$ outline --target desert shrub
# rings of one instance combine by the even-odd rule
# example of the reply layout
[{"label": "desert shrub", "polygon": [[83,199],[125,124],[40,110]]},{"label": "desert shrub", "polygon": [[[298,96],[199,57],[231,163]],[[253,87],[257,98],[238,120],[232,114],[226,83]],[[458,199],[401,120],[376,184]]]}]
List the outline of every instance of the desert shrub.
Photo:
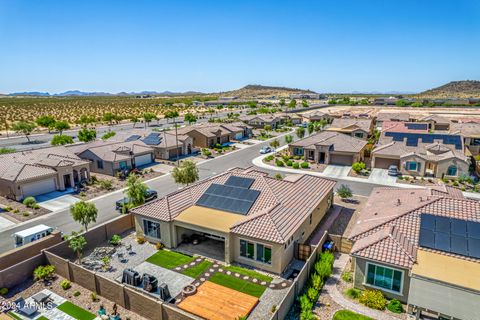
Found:
[{"label": "desert shrub", "polygon": [[0,288],[0,296],[4,296],[8,294],[9,290],[8,288],[4,287],[2,288]]},{"label": "desert shrub", "polygon": [[307,162],[302,162],[300,166],[304,169],[309,168],[309,163]]},{"label": "desert shrub", "polygon": [[351,190],[349,186],[344,184],[337,189],[337,194],[343,199],[347,199],[351,197],[353,195]]},{"label": "desert shrub", "polygon": [[291,157],[287,155],[283,155],[282,158],[284,161],[285,162],[289,161],[291,158]]},{"label": "desert shrub", "polygon": [[292,168],[297,169],[299,169],[300,166],[299,163],[295,162],[292,164]]},{"label": "desert shrub", "polygon": [[30,216],[30,212],[26,211],[25,211],[21,214],[25,217],[26,217]]},{"label": "desert shrub", "polygon": [[40,209],[40,206],[36,203],[31,207],[35,210],[36,210]]},{"label": "desert shrub", "polygon": [[295,161],[296,160],[300,160],[301,158],[301,156],[297,156],[299,155],[293,157]]},{"label": "desert shrub", "polygon": [[55,271],[55,267],[51,265],[43,265],[39,266],[34,270],[34,279],[37,280],[46,280],[50,279],[53,275]]},{"label": "desert shrub", "polygon": [[291,167],[293,164],[294,163],[290,160],[289,159],[286,163],[287,166]]},{"label": "desert shrub", "polygon": [[51,145],[55,146],[60,145],[72,144],[74,142],[72,137],[67,135],[54,135],[51,141]]},{"label": "desert shrub", "polygon": [[8,207],[4,208],[5,211],[9,212],[13,210],[14,209],[10,206],[6,206]]},{"label": "desert shrub", "polygon": [[96,293],[94,292],[92,292],[90,296],[91,297],[91,301],[93,302],[97,302],[99,300]]},{"label": "desert shrub", "polygon": [[358,299],[360,297],[361,293],[361,291],[357,289],[353,288],[350,288],[346,290],[345,293],[346,296],[352,299]]},{"label": "desert shrub", "polygon": [[352,164],[352,171],[353,169],[356,173],[360,173],[364,168],[365,170],[365,163],[361,162],[356,162]]},{"label": "desert shrub", "polygon": [[114,136],[115,136],[116,132],[112,131],[105,133],[101,138],[102,140],[106,140]]},{"label": "desert shrub", "polygon": [[23,204],[28,207],[32,208],[36,203],[36,201],[34,197],[30,196],[28,197],[27,197],[23,200]]},{"label": "desert shrub", "polygon": [[317,300],[319,292],[316,288],[312,287],[309,287],[307,290],[307,295],[311,302],[313,303]]},{"label": "desert shrub", "polygon": [[344,271],[341,276],[344,281],[349,283],[352,282],[353,278],[352,273],[348,271]]},{"label": "desert shrub", "polygon": [[138,236],[136,239],[137,243],[141,244],[145,243],[145,238],[142,236]]},{"label": "desert shrub", "polygon": [[109,243],[115,246],[116,246],[120,244],[121,244],[121,237],[118,235],[113,235],[110,240]]},{"label": "desert shrub", "polygon": [[77,297],[81,295],[82,294],[78,291],[75,291],[73,294],[74,297]]},{"label": "desert shrub", "polygon": [[268,161],[272,161],[274,158],[274,156],[272,155],[267,155],[269,156],[265,157],[265,160]]},{"label": "desert shrub", "polygon": [[71,288],[71,282],[68,280],[65,279],[60,282],[60,287],[61,285],[62,289],[66,290],[70,288]]},{"label": "desert shrub", "polygon": [[397,299],[393,299],[388,303],[387,308],[388,310],[394,313],[403,313],[404,311],[402,303],[398,300]]},{"label": "desert shrub", "polygon": [[311,277],[311,283],[312,287],[317,288],[315,289],[320,290],[323,285],[322,279],[318,274],[314,273],[313,273]]},{"label": "desert shrub", "polygon": [[276,160],[275,164],[277,165],[275,166],[282,167],[284,166],[284,162],[281,160]]},{"label": "desert shrub", "polygon": [[157,250],[161,250],[165,247],[164,246],[161,242],[157,242],[155,245],[155,246]]},{"label": "desert shrub", "polygon": [[274,305],[271,307],[271,313],[274,313],[276,311],[277,307],[278,306]]},{"label": "desert shrub", "polygon": [[101,179],[98,181],[101,189],[107,190],[111,190],[113,188],[113,184],[111,180],[107,179]]},{"label": "desert shrub", "polygon": [[385,309],[387,305],[387,301],[380,290],[365,290],[362,294],[359,299],[359,302],[370,308],[380,310],[385,310]]}]

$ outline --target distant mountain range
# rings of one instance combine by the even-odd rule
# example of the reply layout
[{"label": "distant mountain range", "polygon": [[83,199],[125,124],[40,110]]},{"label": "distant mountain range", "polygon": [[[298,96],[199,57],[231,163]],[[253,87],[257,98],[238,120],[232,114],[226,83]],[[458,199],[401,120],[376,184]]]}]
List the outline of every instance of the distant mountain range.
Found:
[{"label": "distant mountain range", "polygon": [[51,94],[47,92],[38,92],[34,91],[30,92],[17,92],[8,94],[8,96],[28,96],[51,97],[57,97],[80,96],[119,96],[142,95],[190,95],[201,94],[203,93],[193,91],[181,92],[177,92],[165,91],[161,92],[153,91],[129,92],[110,93],[106,92],[87,92],[76,90],[70,90],[61,93]]}]

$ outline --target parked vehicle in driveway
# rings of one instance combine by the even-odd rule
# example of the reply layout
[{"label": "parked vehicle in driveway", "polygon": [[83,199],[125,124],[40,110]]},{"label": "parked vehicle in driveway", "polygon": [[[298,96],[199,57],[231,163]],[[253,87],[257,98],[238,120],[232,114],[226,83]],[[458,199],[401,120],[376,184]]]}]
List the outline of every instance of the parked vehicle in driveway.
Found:
[{"label": "parked vehicle in driveway", "polygon": [[[145,203],[146,203],[155,199],[159,196],[158,195],[157,191],[150,189],[148,189],[145,194]],[[131,200],[127,197],[125,197],[117,201],[116,202],[116,210],[122,211],[123,207],[128,205],[130,201]],[[125,213],[128,212],[128,207],[125,207]]]},{"label": "parked vehicle in driveway", "polygon": [[260,150],[260,154],[266,154],[272,152],[272,149],[270,147],[266,146],[262,147]]},{"label": "parked vehicle in driveway", "polygon": [[398,167],[395,165],[390,165],[388,169],[388,175],[391,176],[398,176],[399,172],[398,171]]}]

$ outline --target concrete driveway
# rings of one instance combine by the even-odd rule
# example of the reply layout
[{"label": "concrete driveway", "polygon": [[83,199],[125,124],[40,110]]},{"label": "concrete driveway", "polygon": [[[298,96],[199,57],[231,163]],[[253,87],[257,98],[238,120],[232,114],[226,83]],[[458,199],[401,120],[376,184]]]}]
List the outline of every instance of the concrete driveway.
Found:
[{"label": "concrete driveway", "polygon": [[368,179],[368,181],[374,183],[390,185],[394,186],[396,183],[396,177],[388,175],[388,171],[389,170],[385,169],[373,168]]},{"label": "concrete driveway", "polygon": [[67,194],[62,196],[57,197],[47,200],[40,202],[38,202],[39,206],[40,206],[51,211],[56,211],[68,209],[71,205],[81,200],[71,195]]},{"label": "concrete driveway", "polygon": [[332,165],[328,165],[323,172],[324,175],[331,178],[342,178],[347,177],[351,169],[351,167],[350,166]]}]

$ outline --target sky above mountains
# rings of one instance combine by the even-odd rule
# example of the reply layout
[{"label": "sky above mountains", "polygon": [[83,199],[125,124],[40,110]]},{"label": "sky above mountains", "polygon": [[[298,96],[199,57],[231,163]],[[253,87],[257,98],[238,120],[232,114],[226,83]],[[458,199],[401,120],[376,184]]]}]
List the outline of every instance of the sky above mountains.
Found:
[{"label": "sky above mountains", "polygon": [[399,91],[418,92],[455,80],[480,79],[480,2],[475,0],[443,1],[422,0],[384,1],[206,1],[49,1],[0,0],[0,92],[37,91],[60,92],[71,90],[115,92],[155,90],[216,92],[235,89],[250,83],[304,88],[320,92],[378,92]]}]

